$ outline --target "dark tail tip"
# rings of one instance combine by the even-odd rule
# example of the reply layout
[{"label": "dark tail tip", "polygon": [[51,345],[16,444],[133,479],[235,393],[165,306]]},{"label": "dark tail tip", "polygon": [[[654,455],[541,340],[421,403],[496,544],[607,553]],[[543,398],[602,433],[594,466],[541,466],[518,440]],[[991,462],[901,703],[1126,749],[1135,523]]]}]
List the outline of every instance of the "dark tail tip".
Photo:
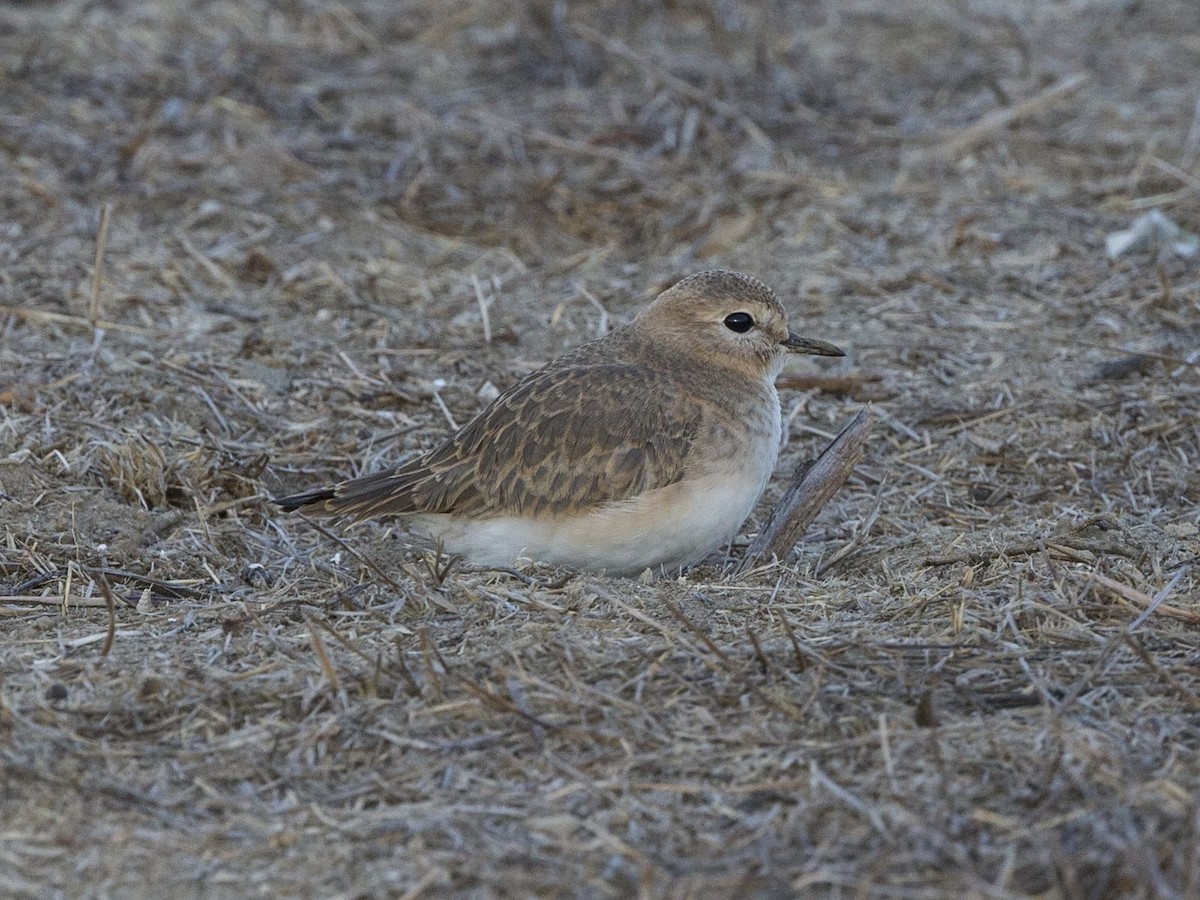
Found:
[{"label": "dark tail tip", "polygon": [[274,499],[274,503],[285,511],[290,512],[306,507],[322,503],[334,498],[335,492],[333,488],[322,488]]}]

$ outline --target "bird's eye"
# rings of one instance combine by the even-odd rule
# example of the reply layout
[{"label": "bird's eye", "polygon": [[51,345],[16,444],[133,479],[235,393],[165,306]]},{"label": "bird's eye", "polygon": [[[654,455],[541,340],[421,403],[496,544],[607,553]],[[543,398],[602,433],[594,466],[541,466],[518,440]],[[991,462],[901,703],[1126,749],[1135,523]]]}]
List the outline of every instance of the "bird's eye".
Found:
[{"label": "bird's eye", "polygon": [[754,325],[754,319],[750,314],[743,312],[734,312],[725,317],[724,324],[728,329],[737,333],[744,333],[750,330]]}]

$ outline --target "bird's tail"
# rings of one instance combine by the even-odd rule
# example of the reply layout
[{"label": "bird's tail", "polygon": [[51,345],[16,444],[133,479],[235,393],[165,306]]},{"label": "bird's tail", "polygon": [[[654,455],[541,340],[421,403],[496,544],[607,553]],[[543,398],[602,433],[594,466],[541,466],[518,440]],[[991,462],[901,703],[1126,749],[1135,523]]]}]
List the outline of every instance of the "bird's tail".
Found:
[{"label": "bird's tail", "polygon": [[326,502],[335,498],[336,494],[335,487],[315,489],[279,498],[275,498],[273,502],[285,511],[290,512],[298,510],[304,510],[310,512],[326,512],[325,506]]},{"label": "bird's tail", "polygon": [[274,500],[276,504],[286,511],[298,510],[311,514],[336,516],[347,515],[360,518],[385,514],[401,514],[417,512],[412,495],[413,478],[403,467],[398,470],[393,469],[364,476],[327,487],[310,490]]}]

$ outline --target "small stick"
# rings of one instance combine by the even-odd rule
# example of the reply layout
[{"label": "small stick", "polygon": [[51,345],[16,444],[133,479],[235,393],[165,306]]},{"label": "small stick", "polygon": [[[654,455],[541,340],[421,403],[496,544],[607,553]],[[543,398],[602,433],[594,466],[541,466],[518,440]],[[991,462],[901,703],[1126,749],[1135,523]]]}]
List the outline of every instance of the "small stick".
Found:
[{"label": "small stick", "polygon": [[[228,291],[232,292],[235,286],[234,282],[219,266],[193,246],[181,233],[177,238],[179,245],[184,251],[209,277],[211,281]],[[336,285],[338,280],[334,272],[333,277],[329,279]]]},{"label": "small stick", "polygon": [[310,636],[310,642],[319,664],[332,690],[335,694],[339,691],[340,685],[338,674],[333,666],[324,644],[314,626],[311,618],[306,615],[304,621]]},{"label": "small stick", "polygon": [[1020,542],[1009,545],[945,556],[927,557],[923,563],[927,566],[943,566],[961,563],[976,564],[989,561],[1002,556],[1030,555],[1046,548],[1054,549],[1060,554],[1074,550],[1092,550],[1074,536],[1094,525],[1108,521],[1108,517],[1103,514],[1091,516],[1056,534],[1034,540]]},{"label": "small stick", "polygon": [[[1097,572],[1092,572],[1089,577],[1097,583],[1145,611],[1142,616],[1152,611],[1165,616],[1200,625],[1200,613],[1161,602],[1166,598],[1165,592],[1160,600],[1130,586]],[[1174,581],[1168,586],[1173,588],[1179,577],[1178,573]],[[1141,616],[1137,624],[1141,624]]]},{"label": "small stick", "polygon": [[1025,100],[1015,105],[990,112],[945,141],[933,152],[934,156],[950,159],[984,141],[996,133],[1077,93],[1091,79],[1087,73],[1078,73],[1067,77]]},{"label": "small stick", "polygon": [[1166,161],[1153,156],[1148,160],[1148,164],[1167,174],[1171,175],[1190,187],[1193,190],[1200,190],[1200,179],[1186,171],[1173,165]]},{"label": "small stick", "polygon": [[387,584],[397,591],[402,597],[406,595],[405,588],[368,557],[358,551],[331,531],[312,518],[301,513],[299,517],[319,532],[335,542],[365,566],[371,570]]},{"label": "small stick", "polygon": [[732,672],[737,670],[730,659],[703,630],[689,619],[676,604],[664,597],[663,602],[668,610],[688,631],[702,642],[717,658],[725,669]]},{"label": "small stick", "polygon": [[[25,321],[46,322],[87,327],[94,327],[89,319],[72,315],[28,308],[5,305],[0,305],[0,313],[13,316]],[[153,333],[150,329],[104,320],[97,320],[94,325],[109,330],[141,335],[149,335]]]},{"label": "small stick", "polygon": [[751,140],[768,150],[773,149],[773,143],[768,135],[746,115],[732,105],[691,84],[685,80],[664,70],[622,42],[581,23],[574,23],[570,26],[576,33],[593,44],[598,44],[610,53],[629,61],[676,92],[692,101],[736,122]]},{"label": "small stick", "polygon": [[115,611],[115,601],[109,583],[104,576],[100,575],[97,580],[107,611],[107,631],[100,655],[103,658],[108,656],[111,650],[117,634]]},{"label": "small stick", "polygon": [[815,389],[839,392],[846,392],[864,384],[880,383],[883,379],[882,373],[856,372],[844,374],[810,373],[784,374],[776,378],[776,387],[802,390]]},{"label": "small stick", "polygon": [[482,321],[485,344],[491,345],[492,339],[492,333],[488,306],[488,302],[484,295],[482,287],[476,275],[472,274],[471,279]]},{"label": "small stick", "polygon": [[597,332],[599,337],[603,337],[608,333],[609,327],[609,316],[607,311],[603,305],[588,289],[576,281],[573,286],[599,311],[600,318],[597,327]]},{"label": "small stick", "polygon": [[491,127],[535,144],[565,153],[614,162],[627,169],[635,175],[644,175],[647,166],[633,154],[628,153],[608,147],[592,145],[584,141],[567,138],[534,128],[528,129],[520,128],[499,116],[485,113],[476,113],[475,118],[486,127]]},{"label": "small stick", "polygon": [[74,567],[69,561],[66,567],[66,575],[63,588],[61,607],[61,614],[65,617],[68,612],[68,599],[70,598]]},{"label": "small stick", "polygon": [[858,413],[842,430],[811,466],[802,463],[794,473],[792,482],[773,511],[766,525],[750,544],[740,569],[744,572],[771,558],[784,559],[807,527],[846,480],[862,457],[863,448],[871,426],[870,407]]},{"label": "small stick", "polygon": [[[209,592],[194,588],[185,583],[165,581],[137,573],[109,567],[95,567],[88,569],[88,574],[92,577],[98,579],[130,581],[152,589],[154,593],[172,599],[182,599],[190,597],[207,597]],[[221,507],[214,507],[211,511],[216,512]],[[202,583],[199,579],[194,583]]]},{"label": "small stick", "polygon": [[107,242],[107,238],[110,216],[112,207],[110,203],[104,203],[100,209],[93,270],[89,311],[89,322],[93,331],[97,330],[100,321],[99,317],[104,254]]},{"label": "small stick", "polygon": [[435,389],[432,395],[437,406],[453,431],[457,431],[459,426],[449,408],[441,396],[439,391]]},{"label": "small stick", "polygon": [[[27,595],[0,595],[0,603],[25,605],[63,607],[63,602],[61,596]],[[68,600],[68,606],[74,608],[106,608],[107,604],[101,598],[86,598],[79,596],[71,596]]]},{"label": "small stick", "polygon": [[878,373],[858,372],[844,374],[810,373],[782,375],[775,380],[776,387],[805,391],[814,390],[833,395],[842,395],[861,400],[888,399],[896,393],[883,384],[883,375]]}]

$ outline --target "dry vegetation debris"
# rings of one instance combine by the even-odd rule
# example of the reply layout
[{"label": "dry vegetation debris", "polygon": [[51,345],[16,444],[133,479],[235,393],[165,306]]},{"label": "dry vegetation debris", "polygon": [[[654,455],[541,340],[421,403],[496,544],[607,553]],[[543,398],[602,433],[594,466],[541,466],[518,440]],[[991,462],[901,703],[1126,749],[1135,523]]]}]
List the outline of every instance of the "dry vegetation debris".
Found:
[{"label": "dry vegetation debris", "polygon": [[[1186,258],[1104,257],[1104,238],[1152,208],[1200,233],[1200,9],[1192,2],[847,2],[509,3],[110,2],[67,0],[0,7],[0,766],[0,892],[9,895],[163,895],[1105,897],[1190,897],[1200,892],[1200,474],[1200,274]],[[273,512],[266,495],[381,465],[434,442],[523,372],[629,314],[677,276],[718,264],[764,277],[812,330],[854,351],[842,368],[788,372],[782,393],[792,429],[781,470],[813,456],[866,399],[877,419],[862,465],[787,561],[734,574],[743,545],[678,581],[638,583],[536,570],[479,572],[414,549],[388,523],[319,530]]]}]

